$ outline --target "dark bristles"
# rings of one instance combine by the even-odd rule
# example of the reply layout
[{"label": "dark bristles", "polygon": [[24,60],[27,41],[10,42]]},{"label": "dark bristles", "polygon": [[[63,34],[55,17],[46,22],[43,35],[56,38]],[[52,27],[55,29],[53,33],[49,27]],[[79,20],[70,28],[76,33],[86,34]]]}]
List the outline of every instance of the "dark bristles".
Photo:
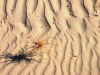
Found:
[{"label": "dark bristles", "polygon": [[0,57],[5,59],[5,61],[9,60],[11,62],[15,63],[19,63],[25,61],[23,62],[28,62],[28,63],[32,61],[33,60],[35,59],[32,59],[33,55],[32,52],[27,52],[27,53],[23,51],[25,50],[21,50],[19,53],[15,54],[7,53],[2,54],[4,55],[0,55],[3,57]]},{"label": "dark bristles", "polygon": [[9,57],[12,61],[16,62],[20,62],[24,60],[27,61],[32,61],[26,56],[28,55],[22,54],[17,54]]},{"label": "dark bristles", "polygon": [[[19,53],[14,54],[6,52],[2,52],[4,53],[0,56],[0,63],[4,63],[6,65],[4,67],[0,69],[0,71],[4,70],[6,66],[12,63],[13,64],[14,64],[27,63],[25,64],[31,63],[35,61],[35,62],[40,63],[41,61],[41,59],[37,60],[33,57],[36,56],[36,53],[32,51],[26,51],[23,49],[18,52]],[[2,60],[3,59],[5,60]]]}]

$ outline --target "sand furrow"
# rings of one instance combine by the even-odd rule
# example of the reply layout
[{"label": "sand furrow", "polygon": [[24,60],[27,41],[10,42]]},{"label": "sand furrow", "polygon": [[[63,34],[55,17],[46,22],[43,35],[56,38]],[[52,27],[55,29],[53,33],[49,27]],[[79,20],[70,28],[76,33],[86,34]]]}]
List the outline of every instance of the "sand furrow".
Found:
[{"label": "sand furrow", "polygon": [[6,9],[7,0],[3,1],[5,0],[1,0],[0,3],[0,21],[5,20],[7,16]]},{"label": "sand furrow", "polygon": [[50,63],[45,72],[44,75],[55,75],[56,71],[56,68],[53,60],[50,60]]}]

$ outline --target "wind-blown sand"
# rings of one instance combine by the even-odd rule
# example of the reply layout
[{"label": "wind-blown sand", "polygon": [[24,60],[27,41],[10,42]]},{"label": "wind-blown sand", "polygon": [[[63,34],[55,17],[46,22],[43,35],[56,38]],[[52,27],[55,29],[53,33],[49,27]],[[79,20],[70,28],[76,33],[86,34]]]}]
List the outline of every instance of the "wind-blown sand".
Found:
[{"label": "wind-blown sand", "polygon": [[100,75],[100,0],[0,0],[0,55],[5,52],[10,52],[8,53],[14,54],[18,53],[21,49],[21,48],[25,49],[25,52],[31,51],[35,53],[34,59],[35,60],[29,63],[28,63],[24,61],[21,63],[13,63],[7,64],[7,62],[2,62],[7,60],[4,56],[4,58],[0,56],[0,75]]}]

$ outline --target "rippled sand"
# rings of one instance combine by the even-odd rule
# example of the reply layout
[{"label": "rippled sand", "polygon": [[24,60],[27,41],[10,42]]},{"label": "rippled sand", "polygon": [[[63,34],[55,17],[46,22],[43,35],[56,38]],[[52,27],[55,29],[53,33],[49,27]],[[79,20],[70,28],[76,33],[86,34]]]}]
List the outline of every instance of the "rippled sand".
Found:
[{"label": "rippled sand", "polygon": [[[0,0],[0,75],[100,75],[100,0]],[[22,48],[25,49],[25,52],[32,51],[34,55],[35,56],[31,57],[35,59],[31,61],[33,62],[26,62],[24,61],[20,63],[16,63],[12,62],[10,63],[7,61],[6,63],[6,57],[2,57],[1,55],[5,52],[12,53],[10,54],[15,54],[19,52]]]}]

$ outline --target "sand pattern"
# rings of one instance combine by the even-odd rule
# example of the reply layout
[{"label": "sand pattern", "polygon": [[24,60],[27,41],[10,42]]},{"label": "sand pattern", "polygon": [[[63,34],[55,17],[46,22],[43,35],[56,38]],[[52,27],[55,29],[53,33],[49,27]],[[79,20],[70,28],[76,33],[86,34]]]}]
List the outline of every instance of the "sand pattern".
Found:
[{"label": "sand pattern", "polygon": [[[0,75],[100,75],[100,0],[0,0]],[[24,61],[20,63],[15,63],[13,62],[9,63],[9,61],[5,62],[6,61],[6,57],[2,57],[3,52],[4,53],[14,54],[19,53],[21,49],[24,49],[26,53],[31,52],[33,53],[32,61],[30,62],[26,62]]]}]

